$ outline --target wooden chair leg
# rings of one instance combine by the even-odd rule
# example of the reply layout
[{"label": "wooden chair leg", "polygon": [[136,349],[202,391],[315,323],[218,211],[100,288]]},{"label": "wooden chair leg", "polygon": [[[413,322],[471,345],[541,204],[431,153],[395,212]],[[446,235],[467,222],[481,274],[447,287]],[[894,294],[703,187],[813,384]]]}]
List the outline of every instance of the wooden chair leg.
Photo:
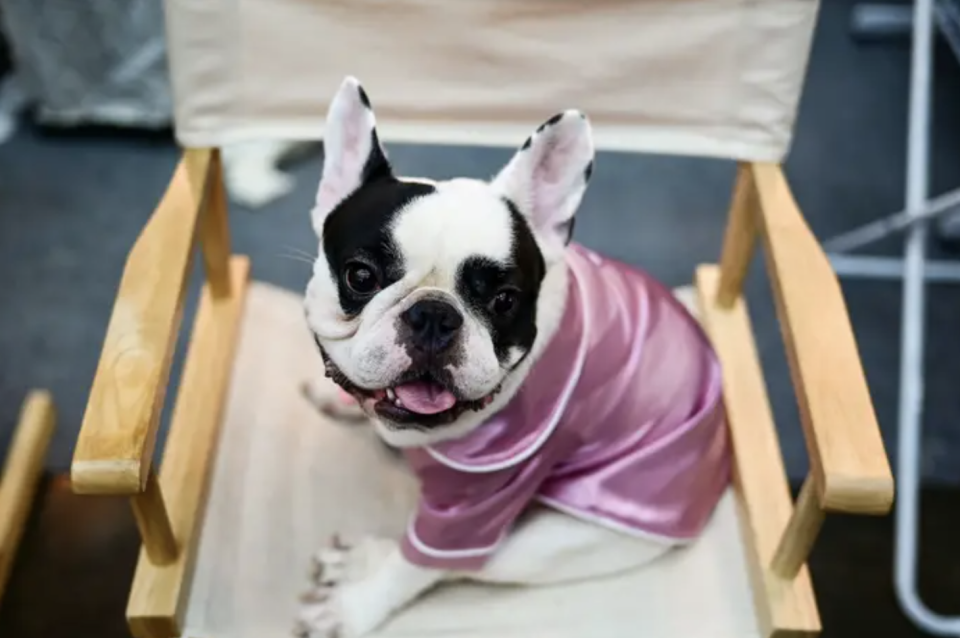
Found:
[{"label": "wooden chair leg", "polygon": [[38,390],[30,393],[24,403],[0,483],[0,599],[3,594],[43,468],[47,450],[55,428],[56,415],[52,398],[47,391]]}]

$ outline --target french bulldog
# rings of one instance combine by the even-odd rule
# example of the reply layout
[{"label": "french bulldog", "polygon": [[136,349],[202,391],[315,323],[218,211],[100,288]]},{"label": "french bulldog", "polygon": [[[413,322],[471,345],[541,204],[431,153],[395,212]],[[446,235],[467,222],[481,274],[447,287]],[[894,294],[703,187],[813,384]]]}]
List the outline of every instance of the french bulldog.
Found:
[{"label": "french bulldog", "polygon": [[324,142],[325,159],[311,220],[321,247],[305,295],[305,316],[331,380],[352,398],[352,408],[332,397],[333,412],[366,418],[384,441],[402,453],[421,483],[420,501],[403,538],[332,539],[316,553],[315,587],[307,594],[295,630],[300,636],[355,638],[374,632],[394,614],[440,583],[463,580],[536,586],[608,576],[640,567],[699,536],[728,483],[730,463],[718,361],[698,323],[682,302],[644,271],[601,256],[572,240],[575,215],[593,171],[594,149],[589,119],[577,110],[562,111],[541,123],[493,178],[437,181],[397,175],[379,138],[371,100],[355,78],[347,77],[328,109]]}]

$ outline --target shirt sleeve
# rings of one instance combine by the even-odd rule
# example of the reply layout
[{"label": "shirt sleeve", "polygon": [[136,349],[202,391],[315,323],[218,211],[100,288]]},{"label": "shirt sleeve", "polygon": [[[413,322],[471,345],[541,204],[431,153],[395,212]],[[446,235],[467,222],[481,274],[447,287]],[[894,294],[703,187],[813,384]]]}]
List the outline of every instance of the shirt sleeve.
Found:
[{"label": "shirt sleeve", "polygon": [[511,528],[516,519],[533,500],[548,471],[534,458],[494,472],[473,473],[460,471],[435,462],[428,469],[420,468],[422,494],[416,511],[409,524],[401,544],[402,553],[412,563],[426,567],[456,571],[474,571],[482,568]]}]

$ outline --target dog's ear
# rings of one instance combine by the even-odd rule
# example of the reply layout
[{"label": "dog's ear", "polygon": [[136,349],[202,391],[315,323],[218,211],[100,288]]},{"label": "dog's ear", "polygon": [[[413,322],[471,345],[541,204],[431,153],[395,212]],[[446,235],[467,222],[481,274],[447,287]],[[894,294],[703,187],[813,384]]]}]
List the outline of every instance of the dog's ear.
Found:
[{"label": "dog's ear", "polygon": [[590,124],[585,115],[577,110],[568,110],[554,116],[542,124],[525,142],[509,162],[493,180],[492,185],[515,205],[528,221],[540,240],[547,243],[548,249],[559,250],[570,241],[575,213],[580,203],[593,169],[594,149]]},{"label": "dog's ear", "polygon": [[346,76],[329,108],[326,119],[323,143],[324,149],[324,161],[322,175],[312,213],[312,221],[315,231],[320,235],[326,218],[337,205],[362,185],[392,175],[392,170],[385,152],[377,136],[375,117],[369,98],[356,78]]}]

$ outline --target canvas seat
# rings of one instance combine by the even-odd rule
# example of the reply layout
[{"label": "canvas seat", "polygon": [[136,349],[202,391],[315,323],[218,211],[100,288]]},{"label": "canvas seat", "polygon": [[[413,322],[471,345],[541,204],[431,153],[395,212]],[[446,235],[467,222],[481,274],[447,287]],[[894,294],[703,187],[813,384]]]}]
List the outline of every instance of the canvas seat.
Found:
[{"label": "canvas seat", "polygon": [[[71,468],[74,490],[89,494],[129,494],[144,543],[126,614],[137,638],[232,638],[288,635],[312,553],[331,533],[400,533],[417,488],[398,458],[376,441],[367,427],[330,421],[319,415],[300,393],[303,382],[321,373],[321,364],[304,322],[300,293],[249,281],[248,258],[232,254],[219,146],[257,139],[319,140],[325,108],[343,74],[357,74],[374,93],[384,140],[513,145],[548,114],[572,105],[591,113],[600,148],[727,157],[740,162],[721,258],[693,272],[699,316],[723,365],[724,399],[733,444],[735,479],[701,540],[635,573],[590,582],[536,589],[457,585],[442,588],[405,610],[377,632],[378,636],[642,636],[669,638],[817,635],[821,626],[806,560],[827,511],[885,515],[893,499],[892,479],[839,285],[823,252],[805,223],[778,163],[787,151],[817,6],[808,0],[689,0],[579,3],[493,0],[454,4],[428,0],[343,2],[167,0],[167,13],[179,140],[186,149],[162,201],[132,249],[123,273]],[[812,467],[796,503],[792,503],[741,284],[755,249],[765,253]],[[161,464],[154,468],[154,448],[191,257],[198,243],[206,274]],[[359,37],[378,46],[349,48]]]},{"label": "canvas seat", "polygon": [[[370,427],[335,422],[322,416],[298,391],[302,382],[319,372],[312,339],[302,321],[301,299],[293,293],[255,282],[249,290],[239,335],[235,367],[216,458],[207,507],[202,520],[195,572],[184,619],[184,635],[250,637],[287,635],[317,542],[334,534],[402,534],[415,501],[418,487],[400,458],[377,441]],[[396,636],[446,635],[491,638],[548,634],[552,636],[617,635],[617,619],[629,614],[649,619],[645,636],[759,636],[732,494],[725,498],[705,537],[692,548],[630,575],[572,586],[523,590],[459,585],[443,589],[391,622],[379,635]],[[288,335],[284,339],[264,341],[263,334]],[[686,605],[694,605],[700,612],[692,615]]]}]

